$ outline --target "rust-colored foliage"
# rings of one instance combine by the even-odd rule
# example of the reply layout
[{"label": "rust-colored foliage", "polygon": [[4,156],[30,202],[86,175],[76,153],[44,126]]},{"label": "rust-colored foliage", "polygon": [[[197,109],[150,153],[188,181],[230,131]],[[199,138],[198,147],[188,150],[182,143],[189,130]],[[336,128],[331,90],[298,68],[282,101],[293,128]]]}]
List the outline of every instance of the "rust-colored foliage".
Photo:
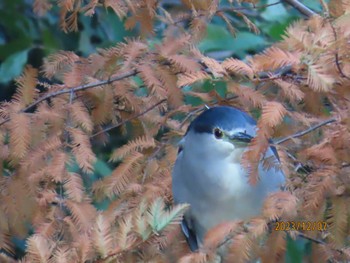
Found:
[{"label": "rust-colored foliage", "polygon": [[[230,30],[235,31],[217,1],[183,1],[183,8],[176,13],[158,12],[159,1],[90,1],[62,0],[57,2],[61,11],[61,26],[64,31],[77,31],[78,14],[92,15],[98,6],[110,7],[119,17],[125,19],[125,27],[132,28],[140,23],[142,36],[154,34],[154,21],[161,21],[167,27],[162,42],[151,47],[143,38],[131,39],[83,58],[71,52],[62,51],[46,58],[42,71],[27,67],[17,82],[18,88],[12,100],[1,104],[0,153],[3,174],[0,179],[0,262],[16,262],[11,257],[14,253],[11,237],[27,238],[27,251],[21,262],[137,262],[145,261],[160,262],[207,262],[216,258],[216,251],[225,251],[229,262],[245,262],[259,257],[264,262],[282,262],[286,248],[286,233],[269,230],[271,220],[308,221],[326,221],[329,228],[322,232],[310,232],[310,239],[315,240],[311,257],[318,262],[330,260],[349,260],[348,235],[349,231],[350,155],[350,89],[349,8],[346,1],[331,0],[330,5],[330,17],[313,16],[308,20],[299,21],[288,28],[282,41],[245,61],[229,58],[221,62],[203,55],[194,46],[203,35],[207,24],[215,16],[223,18]],[[252,184],[258,181],[257,166],[269,144],[268,139],[277,136],[285,139],[275,141],[281,161],[280,165],[287,175],[286,191],[271,195],[266,201],[261,216],[246,222],[229,222],[208,233],[201,250],[190,254],[178,224],[188,205],[168,206],[172,201],[171,190],[171,169],[176,157],[175,141],[184,134],[188,121],[201,108],[183,104],[186,95],[197,97],[209,105],[222,104],[234,106],[249,112],[259,112],[257,136],[253,140],[242,162],[249,171],[249,179]],[[124,129],[127,122],[133,132],[128,143],[113,152],[109,161],[119,163],[111,174],[95,182],[90,188],[83,180],[93,174],[96,157],[90,143],[100,141],[105,142],[106,124]],[[227,92],[224,98],[214,92],[205,93],[199,89],[188,91],[182,87],[203,81],[215,82],[216,78],[227,83]],[[36,88],[38,73],[63,84],[45,85],[46,90],[40,93]],[[41,16],[52,7],[49,0],[35,0],[34,11]],[[147,90],[147,96],[137,96],[138,82],[131,76],[138,76]],[[331,118],[327,125],[319,125],[318,132],[297,133]],[[259,31],[246,16],[233,9],[252,31]],[[93,203],[108,199],[108,208],[98,212]],[[74,172],[69,168],[76,163],[80,170]],[[182,21],[189,21],[189,29],[183,28]],[[178,117],[186,114],[186,118],[181,123]],[[162,138],[156,137],[162,128]]]}]

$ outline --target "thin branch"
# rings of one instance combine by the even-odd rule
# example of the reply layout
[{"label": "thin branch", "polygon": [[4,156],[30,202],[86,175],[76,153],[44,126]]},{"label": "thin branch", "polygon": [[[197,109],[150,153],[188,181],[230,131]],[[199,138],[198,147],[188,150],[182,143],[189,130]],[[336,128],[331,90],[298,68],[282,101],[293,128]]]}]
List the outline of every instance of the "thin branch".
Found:
[{"label": "thin branch", "polygon": [[[93,261],[93,263],[102,263],[108,261],[109,261],[113,258],[116,258],[124,253],[124,251],[120,251],[118,250],[117,252],[113,252],[113,253],[107,255],[106,257],[98,259]],[[118,259],[117,262],[119,262]]]},{"label": "thin branch", "polygon": [[350,163],[346,163],[342,165],[341,168],[345,168],[350,167]]},{"label": "thin branch", "polygon": [[[308,240],[319,245],[321,245],[328,246],[329,244],[324,241],[323,240],[312,237],[309,236],[299,231],[293,231],[297,236],[306,240]],[[234,236],[234,234],[232,233],[228,235],[216,246],[216,249],[218,249],[222,247],[233,240]],[[344,254],[344,251],[341,249],[330,247],[330,249],[337,252],[341,254]],[[274,221],[267,222],[268,229],[271,229],[272,225],[276,222]],[[289,234],[290,231],[284,231],[288,234]],[[246,233],[248,233],[248,231],[243,231]]]},{"label": "thin branch", "polygon": [[161,104],[167,101],[167,99],[163,99],[161,100],[145,110],[127,119],[126,119],[115,125],[110,126],[90,136],[90,138],[96,137],[96,136],[111,130],[115,128],[119,127],[124,124],[128,122],[145,114]]},{"label": "thin branch", "polygon": [[[294,233],[299,237],[312,242],[321,245],[328,246],[330,245],[326,242],[320,239],[319,239],[309,236],[302,232],[298,231],[291,231]],[[343,253],[342,249],[339,249],[331,247],[329,248],[333,250],[334,251],[336,251],[342,254],[344,254]],[[288,234],[289,234],[289,231],[286,230],[285,232]],[[267,224],[270,225],[271,222]]]},{"label": "thin branch", "polygon": [[297,138],[305,135],[323,126],[336,121],[336,119],[334,118],[332,118],[313,126],[306,130],[302,131],[296,133],[286,137],[273,142],[273,144],[280,144],[285,142],[294,138]]},{"label": "thin branch", "polygon": [[[113,82],[121,80],[135,75],[138,73],[137,70],[131,70],[106,80],[97,81],[89,84],[86,84],[71,88],[67,88],[54,92],[49,93],[38,99],[26,107],[21,110],[20,112],[27,112],[40,103],[50,98],[58,96],[63,94],[75,92],[92,88],[96,87],[113,83]],[[0,126],[9,121],[8,117],[0,123]]]},{"label": "thin branch", "polygon": [[69,104],[72,104],[74,97],[74,91],[75,90],[71,89],[70,94]]},{"label": "thin branch", "polygon": [[[325,246],[329,246],[329,244],[322,240],[315,238],[309,236],[301,232],[297,231],[297,235],[302,238],[308,240],[317,244]],[[344,254],[344,251],[341,249],[330,247],[331,250],[336,251],[341,254]]]},{"label": "thin branch", "polygon": [[[181,129],[188,120],[198,113],[202,111],[206,110],[210,108],[206,103],[204,106],[199,107],[196,109],[188,113],[184,119],[182,121],[179,127]],[[218,102],[222,102],[221,101],[227,102],[231,100],[236,99],[239,97],[235,95],[236,96],[231,96],[223,99]],[[214,101],[211,103],[208,104],[210,105],[217,105],[218,101]]]},{"label": "thin branch", "polygon": [[309,236],[301,232],[297,232],[297,235],[302,238],[313,242],[319,244],[323,245],[327,245],[327,243],[323,241]]},{"label": "thin branch", "polygon": [[[26,107],[19,111],[19,113],[23,112],[27,112],[33,108],[40,103],[48,99],[64,94],[70,93],[70,104],[74,97],[74,93],[80,91],[101,86],[109,84],[138,74],[138,72],[135,68],[134,70],[128,71],[110,78],[105,80],[101,80],[88,84],[81,85],[76,87],[69,88],[65,88],[61,90],[54,92],[48,93],[43,96],[32,103]],[[271,76],[279,78],[290,72],[291,66],[285,66],[271,72],[262,72],[257,74],[262,81],[266,79],[271,80]],[[7,118],[0,122],[0,126],[8,122],[11,119]],[[207,66],[203,64],[204,68]]]},{"label": "thin branch", "polygon": [[179,128],[181,129],[185,123],[186,123],[188,119],[192,117],[194,115],[208,108],[205,107],[207,106],[203,106],[201,107],[200,107],[188,113],[187,115],[181,123]]},{"label": "thin branch", "polygon": [[254,6],[256,5],[249,7],[225,7],[218,9],[216,13],[223,12],[233,12],[243,10],[259,9],[266,8],[272,6],[277,5],[282,3],[282,1],[279,1],[269,4]]},{"label": "thin branch", "polygon": [[292,72],[292,66],[290,65],[285,65],[287,66],[283,66],[280,68],[275,69],[277,70],[271,71],[267,71],[259,72],[257,76],[260,79],[258,80],[269,79],[267,80],[277,79],[287,75],[287,74]]},{"label": "thin branch", "polygon": [[311,16],[317,15],[317,13],[313,11],[297,0],[284,0],[285,3],[293,7],[297,10],[302,14],[308,18],[313,17]]},{"label": "thin branch", "polygon": [[[337,69],[342,77],[346,78],[346,79],[350,80],[350,76],[349,78],[343,71],[340,65],[339,59],[339,55],[338,51],[339,53],[338,47],[336,47],[335,58],[335,62]],[[330,21],[329,24],[333,32],[334,38],[334,42],[336,43],[338,39],[336,30]]]},{"label": "thin branch", "polygon": [[49,93],[31,104],[21,111],[25,112],[32,108],[41,102],[50,98],[55,97],[62,94],[80,91],[104,85],[110,84],[116,81],[117,81],[133,76],[137,74],[137,70],[132,70],[113,77],[106,80],[98,81],[88,84],[81,85],[73,88],[68,88],[55,92]]},{"label": "thin branch", "polygon": [[[126,250],[122,250],[119,248],[118,247],[115,251],[110,254],[109,254],[103,258],[97,259],[91,262],[96,263],[102,263],[108,261],[109,263],[112,258],[116,258],[123,255],[123,253],[127,252]],[[142,239],[140,240],[134,244],[133,244],[132,248],[129,249],[129,251],[133,249],[135,249],[144,243],[147,240],[142,240]]]},{"label": "thin branch", "polygon": [[[245,10],[259,9],[268,7],[280,4],[282,3],[282,1],[278,1],[270,4],[261,5],[257,6],[245,7],[224,7],[219,9],[214,13],[217,14],[227,12],[234,12],[238,11]],[[197,18],[203,16],[203,15],[201,12],[200,14],[193,16],[190,14],[187,15],[175,21],[174,21],[173,25],[177,26],[176,25],[187,20]]]}]

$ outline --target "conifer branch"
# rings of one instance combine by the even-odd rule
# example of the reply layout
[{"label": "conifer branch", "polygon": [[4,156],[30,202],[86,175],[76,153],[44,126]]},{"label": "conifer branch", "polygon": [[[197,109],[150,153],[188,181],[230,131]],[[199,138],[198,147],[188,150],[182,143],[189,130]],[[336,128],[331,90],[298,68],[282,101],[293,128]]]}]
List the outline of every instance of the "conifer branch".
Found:
[{"label": "conifer branch", "polygon": [[[329,244],[320,239],[315,238],[307,235],[306,234],[299,231],[293,231],[297,236],[306,240],[308,240],[319,245],[329,246],[327,245]],[[216,249],[219,249],[227,244],[233,240],[234,236],[233,234],[229,234],[217,245]],[[342,249],[332,248],[331,249],[335,251],[336,251],[341,254],[343,254],[344,253]],[[270,228],[274,222],[270,222],[266,224],[269,226]],[[290,232],[288,231],[284,231],[288,234]],[[248,233],[245,230],[246,234]]]},{"label": "conifer branch", "polygon": [[[54,92],[48,93],[21,110],[18,112],[27,112],[32,109],[37,105],[42,102],[46,100],[60,95],[69,93],[71,94],[80,91],[101,86],[105,85],[134,76],[139,73],[135,68],[134,70],[128,71],[121,74],[108,79],[104,80],[97,81],[89,84],[85,84],[75,87],[71,88],[67,88]],[[258,77],[262,80],[266,79],[271,80],[271,75],[274,78],[280,78],[286,74],[290,72],[291,68],[290,66],[285,66],[270,72],[262,72],[258,73]],[[6,123],[11,119],[7,118],[0,122],[0,126]],[[209,73],[213,75],[206,65],[202,64]],[[91,136],[93,137],[98,134]],[[70,95],[70,100],[72,97]]]},{"label": "conifer branch", "polygon": [[228,12],[244,10],[259,9],[266,8],[272,6],[277,5],[282,3],[282,1],[276,1],[276,2],[269,4],[260,5],[256,6],[255,5],[250,7],[243,7],[245,6],[239,7],[225,7],[218,9],[219,10],[215,13],[224,12]]},{"label": "conifer branch", "polygon": [[[329,244],[322,240],[315,238],[309,236],[301,232],[297,231],[296,233],[299,237],[310,241],[320,245],[326,246],[330,245]],[[335,248],[331,247],[330,249],[336,251],[341,254],[343,254],[344,253],[342,249]]]},{"label": "conifer branch", "polygon": [[313,242],[319,244],[324,245],[328,245],[325,242],[319,239],[314,238],[307,235],[301,232],[297,232],[297,235],[302,238]]},{"label": "conifer branch", "polygon": [[285,3],[293,7],[297,10],[302,14],[308,18],[312,17],[313,16],[318,14],[316,13],[297,0],[284,0]]},{"label": "conifer branch", "polygon": [[136,115],[124,120],[121,122],[115,125],[110,126],[90,136],[90,138],[96,137],[97,136],[101,134],[111,130],[115,128],[119,127],[124,124],[128,122],[145,114],[161,104],[167,101],[167,99],[163,99],[161,100],[145,110],[137,114]]},{"label": "conifer branch", "polygon": [[208,108],[204,107],[206,106],[201,106],[203,107],[200,107],[196,109],[193,111],[189,112],[182,122],[181,122],[180,126],[180,130],[186,122],[194,115]]},{"label": "conifer branch", "polygon": [[[339,58],[339,51],[337,46],[335,54],[335,62],[337,69],[342,77],[347,79],[350,80],[350,77],[345,74],[342,69],[340,65]],[[332,30],[334,37],[334,42],[336,43],[338,40],[338,38],[336,30],[331,22],[329,22],[329,24]]]},{"label": "conifer branch", "polygon": [[[82,57],[70,51],[60,51],[44,60],[43,73],[48,79],[58,78],[61,84],[42,83],[37,69],[29,68],[16,80],[17,88],[12,101],[2,103],[0,109],[0,125],[6,123],[0,133],[0,156],[5,164],[0,185],[0,220],[5,222],[5,228],[0,225],[0,261],[12,261],[18,246],[12,242],[12,237],[20,235],[28,240],[23,257],[26,261],[75,262],[81,261],[97,263],[117,261],[139,262],[148,258],[168,262],[183,258],[183,262],[208,261],[217,253],[229,249],[228,260],[238,261],[279,259],[289,248],[284,240],[287,232],[292,238],[303,239],[320,250],[310,256],[302,253],[302,259],[337,261],[341,256],[346,261],[350,256],[345,233],[349,232],[349,210],[346,204],[349,196],[344,175],[350,167],[345,144],[350,138],[347,128],[349,102],[347,98],[348,84],[346,20],[342,20],[343,12],[337,10],[331,14],[342,23],[335,24],[303,5],[301,0],[274,0],[268,5],[224,4],[217,0],[209,2],[168,0],[167,4],[157,1],[130,1],[125,5],[119,1],[102,1],[105,8],[112,9],[129,29],[141,24],[141,33],[157,32],[155,40],[147,41],[143,38],[130,39],[94,53],[87,57]],[[268,143],[264,138],[271,137],[274,130],[281,135],[275,141],[276,146],[290,140],[304,142],[315,133],[325,138],[319,143],[309,141],[302,151],[309,163],[304,165],[295,156],[299,155],[300,147],[282,148],[279,156],[285,172],[290,175],[289,190],[272,196],[262,210],[263,215],[248,222],[239,221],[223,225],[208,234],[199,252],[188,256],[188,248],[179,242],[180,228],[169,226],[180,222],[186,205],[170,210],[171,194],[171,165],[176,158],[176,148],[169,144],[179,136],[179,129],[202,111],[205,107],[185,104],[187,96],[197,97],[210,106],[227,104],[242,107],[247,111],[257,108],[262,109],[259,132],[246,161],[258,161]],[[308,18],[287,28],[284,39],[245,61],[235,58],[219,59],[216,55],[201,52],[197,45],[211,19],[218,16],[233,35],[236,31],[236,25],[243,21],[253,33],[259,31],[250,18],[258,14],[257,8],[287,4]],[[98,154],[91,146],[89,139],[137,120],[129,141],[114,151],[109,160],[121,163],[113,170],[104,163],[104,157],[95,165]],[[323,215],[319,219],[330,224],[331,229],[311,236],[305,231],[285,231],[276,234],[271,226],[280,218],[297,218],[303,221],[311,215]],[[70,31],[77,30],[79,14],[92,15],[101,1],[86,1],[74,6],[67,2],[58,7],[61,11],[61,28]],[[293,118],[307,124],[290,133],[280,124],[287,113],[285,100]],[[215,85],[216,80],[226,86],[227,96],[222,96],[218,89],[208,92],[206,88],[199,88],[201,81]],[[328,108],[329,101],[343,118],[334,115],[323,118],[322,112]],[[36,11],[46,12],[48,0],[36,1]],[[115,113],[126,109],[134,109],[115,121]],[[266,160],[263,165],[269,169],[275,167],[274,162]],[[165,134],[161,129],[165,122],[170,132]],[[339,10],[346,8],[344,1],[339,1]],[[133,75],[141,80],[131,84]],[[328,5],[322,0],[323,8],[328,12]],[[135,92],[135,88],[143,88],[142,93]],[[182,88],[197,83],[192,89]],[[183,123],[177,119],[184,114]],[[299,107],[301,101],[306,107]],[[157,46],[151,45],[156,40]]]},{"label": "conifer branch", "polygon": [[[259,9],[266,8],[272,6],[277,5],[282,3],[282,1],[278,1],[270,4],[259,5],[257,6],[243,7],[245,6],[237,7],[223,7],[219,9],[214,13],[217,14],[228,12],[234,12],[248,10],[255,9]],[[186,21],[190,19],[197,18],[202,16],[204,15],[200,13],[200,14],[193,16],[191,15],[193,14],[189,14],[182,18],[175,21],[174,21],[173,25],[177,25],[178,24]]]},{"label": "conifer branch", "polygon": [[336,121],[336,119],[334,118],[332,118],[313,126],[306,130],[302,131],[296,133],[286,137],[278,140],[273,143],[275,144],[280,144],[294,138],[297,138],[305,135],[323,126]]},{"label": "conifer branch", "polygon": [[104,85],[110,84],[116,81],[117,81],[133,76],[137,74],[137,70],[133,70],[121,74],[111,78],[104,80],[94,82],[89,84],[85,84],[75,87],[71,88],[67,88],[56,92],[49,93],[32,103],[22,110],[22,112],[26,112],[34,107],[41,102],[50,98],[60,95],[68,93],[75,92],[92,88]]},{"label": "conifer branch", "polygon": [[[125,251],[121,250],[122,249],[118,249],[112,253],[107,255],[106,257],[98,259],[94,261],[93,262],[93,263],[97,263],[110,262],[110,260],[114,258],[119,258],[117,257],[122,256]],[[143,244],[145,242],[142,240],[140,240],[134,244],[132,245],[134,246],[131,247],[136,248]]]},{"label": "conifer branch", "polygon": [[341,166],[343,168],[345,168],[350,167],[350,163],[346,163]]},{"label": "conifer branch", "polygon": [[[204,106],[198,107],[192,111],[190,111],[182,121],[179,127],[181,129],[187,121],[195,115],[202,111],[203,111],[210,108],[206,103]],[[229,102],[230,101],[238,98],[238,96],[229,96],[231,97],[223,98],[221,101]],[[211,103],[208,105],[215,105],[219,102],[217,101],[213,102],[215,103]]]},{"label": "conifer branch", "polygon": [[265,80],[265,79],[269,80],[278,79],[288,74],[289,73],[291,73],[292,67],[291,65],[287,65],[273,71],[261,72],[258,73],[258,76],[260,80]]},{"label": "conifer branch", "polygon": [[[75,92],[84,90],[104,85],[110,84],[116,81],[117,81],[136,75],[138,72],[135,70],[131,70],[111,78],[104,80],[98,81],[88,84],[86,84],[71,88],[67,88],[54,92],[49,93],[38,99],[26,107],[21,110],[20,112],[27,112],[40,103],[46,100],[63,94]],[[0,123],[0,126],[4,124],[10,120],[7,118]]]}]

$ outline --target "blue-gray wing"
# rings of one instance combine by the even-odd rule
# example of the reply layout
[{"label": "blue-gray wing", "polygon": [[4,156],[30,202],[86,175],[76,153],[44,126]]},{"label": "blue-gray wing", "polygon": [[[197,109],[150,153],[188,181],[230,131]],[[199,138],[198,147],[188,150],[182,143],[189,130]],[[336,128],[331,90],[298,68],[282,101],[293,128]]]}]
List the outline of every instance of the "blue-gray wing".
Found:
[{"label": "blue-gray wing", "polygon": [[[270,148],[278,161],[279,163],[280,161],[280,160],[277,150],[275,146],[270,146]],[[270,139],[269,142],[270,144],[274,142]]]},{"label": "blue-gray wing", "polygon": [[181,225],[182,230],[186,238],[187,242],[188,243],[191,250],[192,251],[197,251],[199,247],[198,244],[196,235],[192,229],[190,228],[189,227],[185,218],[183,218]]},{"label": "blue-gray wing", "polygon": [[[265,175],[268,175],[263,173],[266,172],[266,171],[262,164],[261,165],[262,172],[263,172],[262,176],[267,178],[259,178],[262,180],[267,182],[264,183],[267,183],[267,188],[271,188],[269,189],[273,191],[279,190],[277,189],[283,190],[285,186],[285,176],[283,172],[279,166],[280,166],[280,159],[277,150],[274,146],[270,146],[267,150],[265,154],[264,158],[269,159],[276,165],[278,165],[274,168],[269,168],[268,176]],[[270,144],[273,141],[269,140]],[[278,166],[279,168],[276,167]]]}]

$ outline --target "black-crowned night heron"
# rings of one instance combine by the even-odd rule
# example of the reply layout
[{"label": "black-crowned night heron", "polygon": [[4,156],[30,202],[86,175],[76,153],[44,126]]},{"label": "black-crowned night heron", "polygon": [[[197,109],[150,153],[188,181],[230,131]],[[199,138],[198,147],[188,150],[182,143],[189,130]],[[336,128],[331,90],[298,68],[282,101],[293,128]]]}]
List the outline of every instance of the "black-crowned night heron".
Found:
[{"label": "black-crowned night heron", "polygon": [[[197,250],[201,243],[207,231],[220,223],[235,220],[245,220],[260,214],[265,197],[271,192],[278,191],[285,181],[284,174],[279,169],[272,168],[265,171],[261,162],[259,166],[259,180],[255,186],[249,184],[247,173],[241,164],[242,155],[251,139],[256,135],[256,122],[247,114],[235,108],[224,106],[210,108],[200,114],[190,125],[184,137],[179,144],[179,152],[174,167],[172,177],[172,189],[175,203],[189,203],[191,208],[186,212],[182,224],[182,228],[192,251]],[[265,158],[273,158],[278,163],[277,153],[274,148],[269,148],[265,154]]]}]

